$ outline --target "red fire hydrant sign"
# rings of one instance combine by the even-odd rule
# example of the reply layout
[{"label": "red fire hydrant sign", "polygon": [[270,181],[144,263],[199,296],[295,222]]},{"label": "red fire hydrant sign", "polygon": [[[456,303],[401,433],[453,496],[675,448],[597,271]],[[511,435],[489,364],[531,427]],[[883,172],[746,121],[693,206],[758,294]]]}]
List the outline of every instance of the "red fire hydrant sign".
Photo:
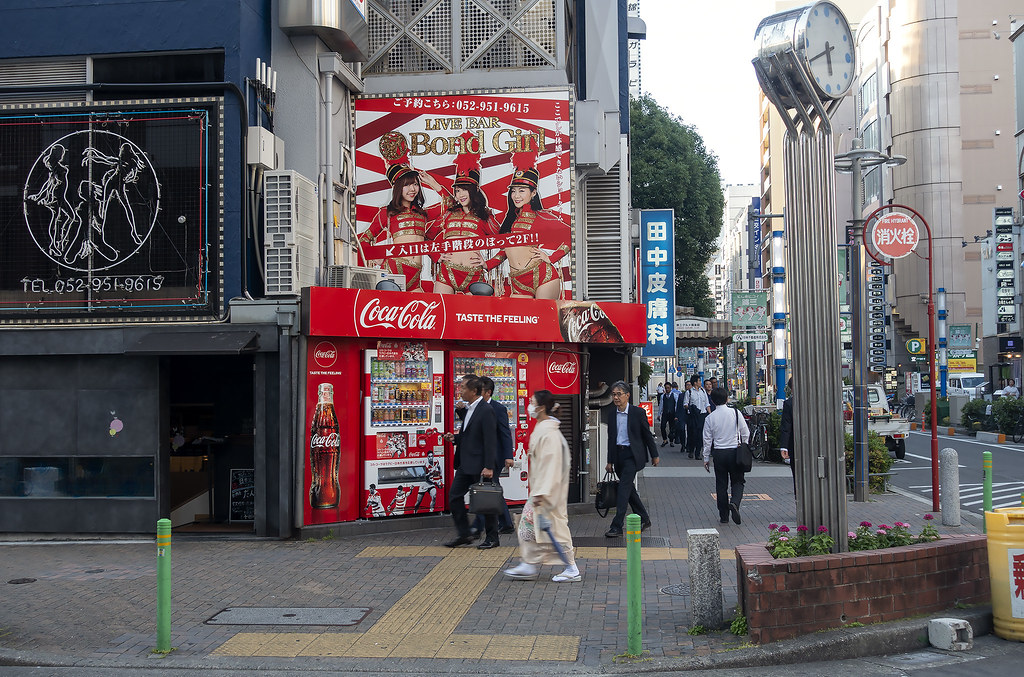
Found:
[{"label": "red fire hydrant sign", "polygon": [[876,221],[870,231],[871,242],[875,249],[882,255],[894,259],[904,258],[915,250],[920,240],[920,232],[914,219],[904,213],[892,212],[883,216]]}]

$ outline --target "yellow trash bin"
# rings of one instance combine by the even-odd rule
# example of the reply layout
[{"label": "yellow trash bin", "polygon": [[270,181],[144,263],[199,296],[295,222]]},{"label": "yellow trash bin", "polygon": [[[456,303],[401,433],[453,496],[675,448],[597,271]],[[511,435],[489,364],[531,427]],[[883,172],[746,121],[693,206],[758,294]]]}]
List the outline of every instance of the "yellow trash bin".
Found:
[{"label": "yellow trash bin", "polygon": [[1024,507],[999,508],[985,513],[992,603],[995,635],[1005,639],[1024,641]]}]

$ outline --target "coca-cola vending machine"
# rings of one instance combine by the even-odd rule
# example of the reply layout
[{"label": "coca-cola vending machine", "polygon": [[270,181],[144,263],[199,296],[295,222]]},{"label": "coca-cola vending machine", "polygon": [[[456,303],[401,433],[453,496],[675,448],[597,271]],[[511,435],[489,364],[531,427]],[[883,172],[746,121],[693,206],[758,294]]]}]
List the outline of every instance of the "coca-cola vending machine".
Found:
[{"label": "coca-cola vending machine", "polygon": [[364,519],[439,512],[446,508],[447,473],[442,433],[444,429],[444,352],[427,350],[423,342],[380,341],[375,348],[364,352],[364,404],[361,418],[363,430],[363,479],[360,512]]}]

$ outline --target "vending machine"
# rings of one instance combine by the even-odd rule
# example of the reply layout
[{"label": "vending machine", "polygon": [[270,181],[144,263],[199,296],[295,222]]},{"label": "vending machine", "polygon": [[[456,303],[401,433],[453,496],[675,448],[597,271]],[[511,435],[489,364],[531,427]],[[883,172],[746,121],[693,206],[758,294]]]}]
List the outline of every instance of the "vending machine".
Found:
[{"label": "vending machine", "polygon": [[362,518],[374,518],[440,512],[446,508],[447,466],[442,435],[446,414],[444,404],[444,363],[442,351],[428,351],[422,342],[379,342],[377,348],[364,351],[364,405],[362,409],[363,451],[363,497],[360,508]]}]

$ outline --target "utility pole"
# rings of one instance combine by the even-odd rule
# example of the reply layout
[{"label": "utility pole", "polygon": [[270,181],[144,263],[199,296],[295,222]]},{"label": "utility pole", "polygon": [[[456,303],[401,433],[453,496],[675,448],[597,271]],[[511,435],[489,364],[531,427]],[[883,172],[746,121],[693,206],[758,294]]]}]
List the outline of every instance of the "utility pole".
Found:
[{"label": "utility pole", "polygon": [[[759,199],[755,198],[757,205],[753,203],[747,207],[748,235],[748,290],[753,291],[756,287],[756,281],[760,273],[760,251],[756,249],[755,229],[760,229],[760,219],[784,218],[782,214],[764,214],[759,211]],[[751,401],[755,400],[757,382],[756,378],[754,342],[746,342],[746,353],[748,396]],[[776,383],[776,392],[784,392],[785,383]],[[779,336],[775,336],[775,341],[781,340]],[[773,279],[777,272],[773,270]],[[780,270],[777,275],[782,275]],[[775,353],[778,354],[778,346]]]}]

